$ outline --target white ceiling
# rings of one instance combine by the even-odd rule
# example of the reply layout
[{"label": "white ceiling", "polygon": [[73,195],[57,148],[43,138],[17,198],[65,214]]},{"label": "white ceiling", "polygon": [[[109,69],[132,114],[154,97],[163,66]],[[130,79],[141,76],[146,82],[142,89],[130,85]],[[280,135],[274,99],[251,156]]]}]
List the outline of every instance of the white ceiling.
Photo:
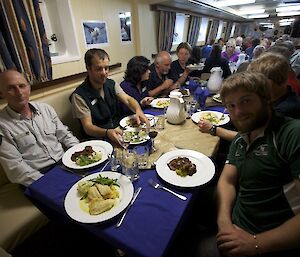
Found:
[{"label": "white ceiling", "polygon": [[[154,3],[161,5],[175,8],[201,14],[218,18],[226,19],[241,22],[253,21],[253,19],[249,19],[242,16],[238,15],[238,11],[242,8],[251,9],[249,8],[257,7],[264,8],[266,13],[270,14],[270,18],[278,18],[276,14],[276,8],[282,6],[299,4],[300,1],[294,0],[256,0],[255,4],[242,5],[238,5],[227,7],[215,7],[217,2],[222,0],[192,0],[199,4],[189,2],[189,0],[158,0]],[[236,0],[237,3],[240,0]],[[288,16],[284,18],[289,18]]]},{"label": "white ceiling", "polygon": [[[300,1],[292,0],[256,0],[255,3],[251,4],[241,5],[237,5],[226,7],[220,7],[223,9],[227,11],[239,14],[239,11],[247,9],[249,10],[254,8],[255,9],[261,9],[261,8],[265,9],[265,13],[269,14],[271,18],[272,17],[276,17],[277,16],[276,12],[276,8],[285,6],[296,5],[300,3]],[[217,3],[222,0],[201,0],[201,2],[204,2],[209,4],[213,6],[217,4]],[[237,0],[235,2],[239,3],[239,0]]]}]

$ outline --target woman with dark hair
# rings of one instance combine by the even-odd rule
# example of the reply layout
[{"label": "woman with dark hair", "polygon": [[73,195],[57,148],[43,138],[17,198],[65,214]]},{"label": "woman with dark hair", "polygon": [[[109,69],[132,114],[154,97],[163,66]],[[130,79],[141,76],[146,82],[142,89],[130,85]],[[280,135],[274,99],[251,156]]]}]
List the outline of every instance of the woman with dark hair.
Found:
[{"label": "woman with dark hair", "polygon": [[[125,72],[124,81],[122,81],[120,85],[124,92],[131,96],[139,102],[142,108],[150,104],[153,99],[152,97],[149,97],[145,82],[149,79],[149,73],[150,75],[149,66],[150,61],[146,57],[142,56],[134,56],[127,64],[127,68]],[[127,106],[121,103],[121,107],[123,115],[127,115],[133,113]]]},{"label": "woman with dark hair", "polygon": [[205,73],[210,73],[210,70],[214,67],[221,67],[221,68],[223,71],[223,78],[227,78],[231,73],[228,63],[228,62],[226,59],[222,58],[221,53],[222,49],[220,45],[218,44],[214,44],[210,56],[206,59],[204,68],[202,72]]}]

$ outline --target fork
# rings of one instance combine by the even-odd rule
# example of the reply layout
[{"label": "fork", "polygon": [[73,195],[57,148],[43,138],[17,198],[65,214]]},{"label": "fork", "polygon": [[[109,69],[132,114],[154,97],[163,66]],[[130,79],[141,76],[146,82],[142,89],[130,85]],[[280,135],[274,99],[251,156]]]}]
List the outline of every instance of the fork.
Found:
[{"label": "fork", "polygon": [[150,185],[154,187],[156,189],[162,189],[176,196],[182,200],[187,200],[187,197],[184,196],[174,192],[174,191],[171,190],[165,187],[160,185],[160,184],[156,182],[151,179],[148,180],[150,181],[148,181]]},{"label": "fork", "polygon": [[226,108],[224,108],[224,109],[221,116],[220,117],[217,122],[217,124],[224,118],[226,110]]}]

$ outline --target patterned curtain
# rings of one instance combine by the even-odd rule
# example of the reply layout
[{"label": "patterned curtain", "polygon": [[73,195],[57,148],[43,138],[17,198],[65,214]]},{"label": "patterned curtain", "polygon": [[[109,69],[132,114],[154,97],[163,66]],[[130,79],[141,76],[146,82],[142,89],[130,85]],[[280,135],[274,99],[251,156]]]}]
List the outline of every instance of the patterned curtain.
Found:
[{"label": "patterned curtain", "polygon": [[207,42],[210,42],[211,40],[215,40],[217,35],[219,25],[219,21],[215,20],[213,20],[211,24],[211,25],[207,39]]},{"label": "patterned curtain", "polygon": [[16,69],[24,74],[27,78],[30,84],[46,81],[52,79],[52,67],[50,54],[44,26],[43,23],[38,0],[0,0],[0,72],[9,69]]},{"label": "patterned curtain", "polygon": [[190,18],[188,33],[187,41],[191,46],[195,46],[198,40],[199,34],[200,33],[201,17],[191,15]]},{"label": "patterned curtain", "polygon": [[175,27],[176,13],[174,12],[160,11],[159,27],[158,44],[159,51],[170,51],[172,46],[174,31]]},{"label": "patterned curtain", "polygon": [[228,22],[227,25],[227,29],[225,35],[225,39],[224,39],[226,43],[230,37],[231,31],[233,26],[233,22]]}]

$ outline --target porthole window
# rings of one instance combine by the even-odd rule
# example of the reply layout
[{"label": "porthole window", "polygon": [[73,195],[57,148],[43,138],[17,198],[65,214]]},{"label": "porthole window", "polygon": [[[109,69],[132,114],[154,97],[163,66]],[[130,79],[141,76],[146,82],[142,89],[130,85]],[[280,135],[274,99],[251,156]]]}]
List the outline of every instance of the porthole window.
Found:
[{"label": "porthole window", "polygon": [[52,63],[55,64],[76,61],[80,59],[80,54],[75,26],[75,24],[71,7],[70,0],[40,0],[39,2],[45,28],[49,44],[49,48],[51,56]]}]

